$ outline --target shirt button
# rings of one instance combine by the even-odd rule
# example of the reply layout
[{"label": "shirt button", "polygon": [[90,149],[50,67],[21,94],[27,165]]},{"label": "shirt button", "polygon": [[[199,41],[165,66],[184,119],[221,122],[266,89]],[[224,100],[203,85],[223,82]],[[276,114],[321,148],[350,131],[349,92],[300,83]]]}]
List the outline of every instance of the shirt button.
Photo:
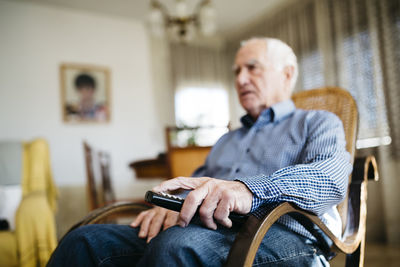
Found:
[{"label": "shirt button", "polygon": [[235,171],[235,173],[238,173],[240,170],[240,168],[237,168]]},{"label": "shirt button", "polygon": [[246,151],[246,153],[249,153],[250,152],[250,148],[247,148]]}]

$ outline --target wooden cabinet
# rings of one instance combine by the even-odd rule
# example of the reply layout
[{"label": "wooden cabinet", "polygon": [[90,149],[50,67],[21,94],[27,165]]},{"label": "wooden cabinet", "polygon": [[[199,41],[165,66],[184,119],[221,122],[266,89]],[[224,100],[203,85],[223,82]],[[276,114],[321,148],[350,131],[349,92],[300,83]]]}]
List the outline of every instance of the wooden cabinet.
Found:
[{"label": "wooden cabinet", "polygon": [[144,160],[138,161],[133,162],[129,164],[129,167],[136,173],[136,177],[140,179],[143,178],[147,179],[150,178],[170,178],[170,174],[167,156],[165,153],[160,153],[157,158],[153,159]]},{"label": "wooden cabinet", "polygon": [[188,177],[199,167],[204,164],[207,156],[210,151],[211,147],[206,147],[188,146],[190,147],[178,148],[171,148],[168,153],[171,177],[185,176]]},{"label": "wooden cabinet", "polygon": [[175,135],[177,131],[186,130],[196,130],[196,128],[187,128],[167,127],[165,130],[167,149],[166,153],[159,154],[157,158],[144,160],[133,162],[129,165],[136,174],[136,178],[172,178],[180,176],[190,176],[199,167],[204,164],[207,156],[211,149],[211,146],[203,146],[189,145],[182,148],[171,142],[171,136]]}]

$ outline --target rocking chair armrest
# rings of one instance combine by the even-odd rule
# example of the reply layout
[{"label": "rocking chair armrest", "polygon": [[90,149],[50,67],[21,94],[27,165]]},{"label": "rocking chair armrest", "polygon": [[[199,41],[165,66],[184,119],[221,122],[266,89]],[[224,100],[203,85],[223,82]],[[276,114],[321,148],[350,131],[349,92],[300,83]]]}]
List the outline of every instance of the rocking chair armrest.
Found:
[{"label": "rocking chair armrest", "polygon": [[88,214],[80,221],[71,227],[67,234],[78,227],[90,224],[95,224],[114,214],[122,212],[128,212],[137,213],[148,209],[153,206],[145,202],[133,202],[119,201],[94,210]]},{"label": "rocking chair armrest", "polygon": [[360,157],[356,157],[353,166],[352,179],[351,183],[362,183],[363,181],[372,180],[377,181],[379,180],[379,176],[377,163],[375,158],[372,154],[368,156]]},{"label": "rocking chair armrest", "polygon": [[351,217],[353,221],[349,223],[351,230],[350,234],[345,235],[343,239],[337,238],[317,216],[301,209],[291,203],[285,202],[275,207],[260,220],[251,214],[248,219],[239,232],[230,250],[225,266],[252,266],[257,251],[264,237],[271,226],[283,215],[288,214],[295,219],[314,235],[318,239],[320,234],[312,226],[317,225],[333,242],[333,250],[345,253],[350,254],[357,250],[365,236],[366,204],[367,182],[372,179],[377,181],[379,177],[377,169],[377,165],[374,156],[367,156],[369,157],[356,158],[351,182],[348,193],[350,198],[349,205],[353,206],[349,212],[352,212]]},{"label": "rocking chair armrest", "polygon": [[318,217],[318,216],[312,214],[297,207],[293,203],[285,202],[277,206],[264,216],[261,220],[251,214],[248,219],[242,227],[237,236],[230,250],[225,266],[252,266],[258,248],[270,227],[281,217],[286,214],[288,214],[294,218],[311,232],[316,235],[318,235],[318,233],[314,231],[312,227],[313,223],[319,226],[320,229],[330,237],[340,240],[334,236],[334,235]]}]

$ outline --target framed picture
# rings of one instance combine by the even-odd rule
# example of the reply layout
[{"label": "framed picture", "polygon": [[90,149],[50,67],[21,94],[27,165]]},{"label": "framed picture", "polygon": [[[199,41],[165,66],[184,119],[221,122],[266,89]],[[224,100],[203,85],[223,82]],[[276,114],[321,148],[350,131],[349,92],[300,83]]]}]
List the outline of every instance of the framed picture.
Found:
[{"label": "framed picture", "polygon": [[105,67],[76,64],[61,64],[60,69],[61,95],[61,101],[63,118],[64,122],[71,123],[89,122],[100,123],[109,122],[110,118],[110,71]]}]

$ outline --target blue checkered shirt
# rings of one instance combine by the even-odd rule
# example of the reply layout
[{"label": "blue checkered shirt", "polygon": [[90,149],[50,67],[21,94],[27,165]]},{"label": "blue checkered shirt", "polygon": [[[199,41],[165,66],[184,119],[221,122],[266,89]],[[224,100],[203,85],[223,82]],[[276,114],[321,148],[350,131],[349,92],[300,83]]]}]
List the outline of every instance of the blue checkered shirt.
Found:
[{"label": "blue checkered shirt", "polygon": [[[346,142],[341,121],[337,116],[327,111],[315,110],[309,111],[296,109],[293,102],[289,101],[281,102],[262,112],[255,122],[248,114],[240,119],[243,126],[222,136],[214,146],[207,158],[205,164],[196,171],[193,176],[205,176],[228,180],[235,180],[243,182],[253,194],[251,213],[260,218],[273,206],[282,202],[291,202],[303,209],[318,215],[337,236],[341,236],[341,221],[335,206],[345,198],[349,175],[352,169],[349,153],[345,149]],[[314,239],[308,231],[290,216],[285,215],[277,221],[303,236]]]}]

